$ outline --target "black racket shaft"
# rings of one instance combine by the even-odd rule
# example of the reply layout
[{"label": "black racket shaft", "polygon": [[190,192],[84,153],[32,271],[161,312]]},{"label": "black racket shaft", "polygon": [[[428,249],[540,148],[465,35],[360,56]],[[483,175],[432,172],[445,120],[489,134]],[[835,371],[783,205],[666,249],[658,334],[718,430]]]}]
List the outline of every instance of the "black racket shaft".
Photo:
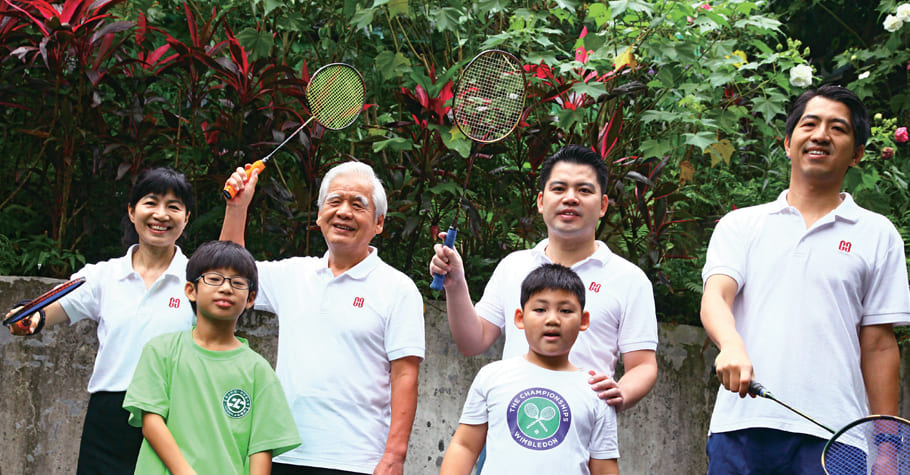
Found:
[{"label": "black racket shaft", "polygon": [[757,396],[774,401],[782,406],[799,415],[829,432],[829,433],[834,434],[834,430],[822,424],[800,411],[794,408],[788,404],[778,399],[758,382],[753,379],[750,383],[749,390],[749,394]]},{"label": "black racket shaft", "polygon": [[[817,421],[786,403],[778,399],[758,381],[751,379],[748,392],[751,395],[760,397],[771,400],[824,429],[833,435],[835,431]],[[716,365],[712,364],[712,373],[717,375]]]}]

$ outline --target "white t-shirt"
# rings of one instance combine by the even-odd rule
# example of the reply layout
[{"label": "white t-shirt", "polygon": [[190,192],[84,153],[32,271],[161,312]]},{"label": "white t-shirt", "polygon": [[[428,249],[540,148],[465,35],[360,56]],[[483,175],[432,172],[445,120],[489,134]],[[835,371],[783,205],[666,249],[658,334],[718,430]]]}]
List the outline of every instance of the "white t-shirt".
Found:
[{"label": "white t-shirt", "polygon": [[389,432],[391,393],[390,373],[391,361],[409,356],[424,357],[425,346],[422,298],[414,283],[405,275],[383,262],[372,246],[369,256],[345,273],[334,277],[328,266],[328,254],[322,257],[297,257],[278,261],[258,263],[260,288],[254,308],[277,314],[280,328],[276,372],[282,384],[303,442],[300,447],[275,458],[275,462],[371,473],[382,456]]},{"label": "white t-shirt", "polygon": [[[733,306],[736,328],[743,339],[754,368],[755,378],[777,397],[834,429],[869,413],[860,360],[859,332],[860,326],[891,323],[901,325],[910,322],[910,296],[903,242],[893,225],[884,217],[859,207],[849,194],[842,193],[842,204],[808,228],[798,210],[788,205],[785,191],[773,202],[733,211],[720,220],[712,236],[703,273],[704,280],[718,273],[735,279],[739,287]],[[757,427],[770,428],[828,438],[829,433],[769,400],[740,397],[720,388],[710,427],[712,433]]]},{"label": "white t-shirt", "polygon": [[[640,350],[657,350],[657,324],[651,283],[641,269],[612,252],[604,243],[596,240],[597,250],[589,257],[570,267],[580,276],[586,287],[585,310],[590,312],[590,328],[580,334],[570,353],[572,365],[596,370],[612,376],[619,354]],[[526,276],[540,265],[553,262],[544,253],[549,240],[544,240],[532,249],[513,252],[499,263],[486,287],[482,298],[474,307],[481,317],[499,327],[505,334],[503,359],[526,354],[529,347],[524,332],[514,325],[514,311],[520,307],[520,286]]]},{"label": "white t-shirt", "polygon": [[589,473],[589,459],[615,459],[619,457],[615,409],[598,398],[587,382],[588,376],[585,370],[566,372],[549,370],[530,363],[522,355],[485,365],[479,372],[468,393],[460,423],[473,425],[488,424],[486,441],[487,457],[482,470],[482,475],[511,473],[524,474],[537,473],[544,474]]},{"label": "white t-shirt", "polygon": [[158,335],[190,329],[195,319],[195,315],[185,294],[187,258],[178,247],[167,270],[147,290],[142,277],[132,268],[132,256],[138,246],[130,246],[125,256],[85,266],[70,278],[86,277],[85,284],[59,300],[71,323],[87,318],[96,321],[99,346],[88,388],[89,393],[104,391],[125,391],[129,385],[143,347],[149,340]]}]

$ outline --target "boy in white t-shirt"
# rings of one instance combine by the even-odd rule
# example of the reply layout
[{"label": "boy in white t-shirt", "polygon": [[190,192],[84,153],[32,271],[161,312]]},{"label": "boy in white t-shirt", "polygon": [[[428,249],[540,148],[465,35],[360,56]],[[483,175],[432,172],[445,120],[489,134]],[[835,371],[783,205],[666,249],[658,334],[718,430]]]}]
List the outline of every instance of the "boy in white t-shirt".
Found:
[{"label": "boy in white t-shirt", "polygon": [[443,460],[440,475],[469,474],[485,444],[488,454],[481,474],[516,473],[619,474],[615,409],[599,399],[588,383],[588,373],[570,364],[569,353],[579,333],[589,327],[589,313],[584,311],[585,287],[575,271],[558,264],[546,264],[529,273],[521,285],[521,308],[515,310],[515,325],[524,331],[529,345],[528,354],[492,363],[481,369],[470,388],[460,422]]}]

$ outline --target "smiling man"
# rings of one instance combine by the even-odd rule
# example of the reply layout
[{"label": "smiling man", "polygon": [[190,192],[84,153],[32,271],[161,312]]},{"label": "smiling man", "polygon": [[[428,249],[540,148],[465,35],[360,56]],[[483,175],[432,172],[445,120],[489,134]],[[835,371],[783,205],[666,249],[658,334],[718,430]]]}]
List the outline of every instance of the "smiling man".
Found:
[{"label": "smiling man", "polygon": [[[255,308],[277,314],[280,325],[277,370],[303,442],[301,446],[274,459],[272,474],[335,474],[356,473],[401,474],[416,409],[418,368],[425,350],[422,298],[412,280],[379,259],[377,250],[368,243],[382,230],[387,207],[385,191],[370,166],[352,161],[332,168],[324,177],[319,193],[317,222],[329,249],[323,257],[301,257],[257,263],[260,286]],[[246,213],[259,176],[255,171],[247,182],[243,169],[238,169],[226,182],[239,191],[227,204],[221,238],[243,244]]]},{"label": "smiling man", "polygon": [[768,400],[744,399],[753,375],[780,398],[811,410],[812,417],[830,427],[839,427],[866,414],[898,414],[899,377],[899,351],[891,326],[910,322],[910,301],[904,245],[895,227],[884,217],[859,207],[841,188],[846,172],[861,160],[871,131],[866,107],[854,93],[836,85],[805,92],[796,100],[787,119],[785,149],[791,161],[790,187],[773,202],[736,210],[721,218],[711,238],[703,271],[704,287],[701,316],[705,329],[720,350],[715,362],[721,384],[713,414],[707,448],[710,474],[773,473],[824,473],[819,460],[829,433]]},{"label": "smiling man", "polygon": [[[595,239],[596,227],[609,206],[606,191],[608,171],[602,158],[589,148],[576,145],[567,145],[545,160],[540,171],[537,207],[547,227],[548,237],[532,249],[517,251],[507,256],[499,263],[476,306],[472,305],[461,257],[455,250],[437,244],[429,268],[431,274],[444,274],[448,321],[456,345],[463,354],[469,356],[481,353],[490,347],[501,334],[505,333],[504,358],[525,354],[529,348],[523,331],[513,323],[515,308],[520,308],[519,282],[540,265],[554,263],[570,267],[583,279],[586,290],[587,308],[590,312],[590,328],[580,335],[568,358],[575,366],[598,373],[592,380],[592,387],[602,399],[619,410],[629,408],[648,393],[656,381],[657,324],[651,283],[639,268],[612,252],[605,243]],[[625,371],[619,381],[613,380],[613,370],[621,353]]]}]

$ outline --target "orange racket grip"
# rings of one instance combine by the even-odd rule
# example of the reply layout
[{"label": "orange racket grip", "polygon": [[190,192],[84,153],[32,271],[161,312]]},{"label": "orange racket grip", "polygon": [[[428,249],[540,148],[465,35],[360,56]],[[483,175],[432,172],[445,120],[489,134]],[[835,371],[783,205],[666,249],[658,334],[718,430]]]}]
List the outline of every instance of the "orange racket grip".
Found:
[{"label": "orange racket grip", "polygon": [[[265,167],[265,162],[261,160],[258,160],[252,164],[247,164],[245,167],[246,178],[245,182],[248,180],[254,170],[261,172]],[[224,188],[222,192],[225,199],[230,200],[236,195],[237,191],[232,185],[228,184]]]}]

